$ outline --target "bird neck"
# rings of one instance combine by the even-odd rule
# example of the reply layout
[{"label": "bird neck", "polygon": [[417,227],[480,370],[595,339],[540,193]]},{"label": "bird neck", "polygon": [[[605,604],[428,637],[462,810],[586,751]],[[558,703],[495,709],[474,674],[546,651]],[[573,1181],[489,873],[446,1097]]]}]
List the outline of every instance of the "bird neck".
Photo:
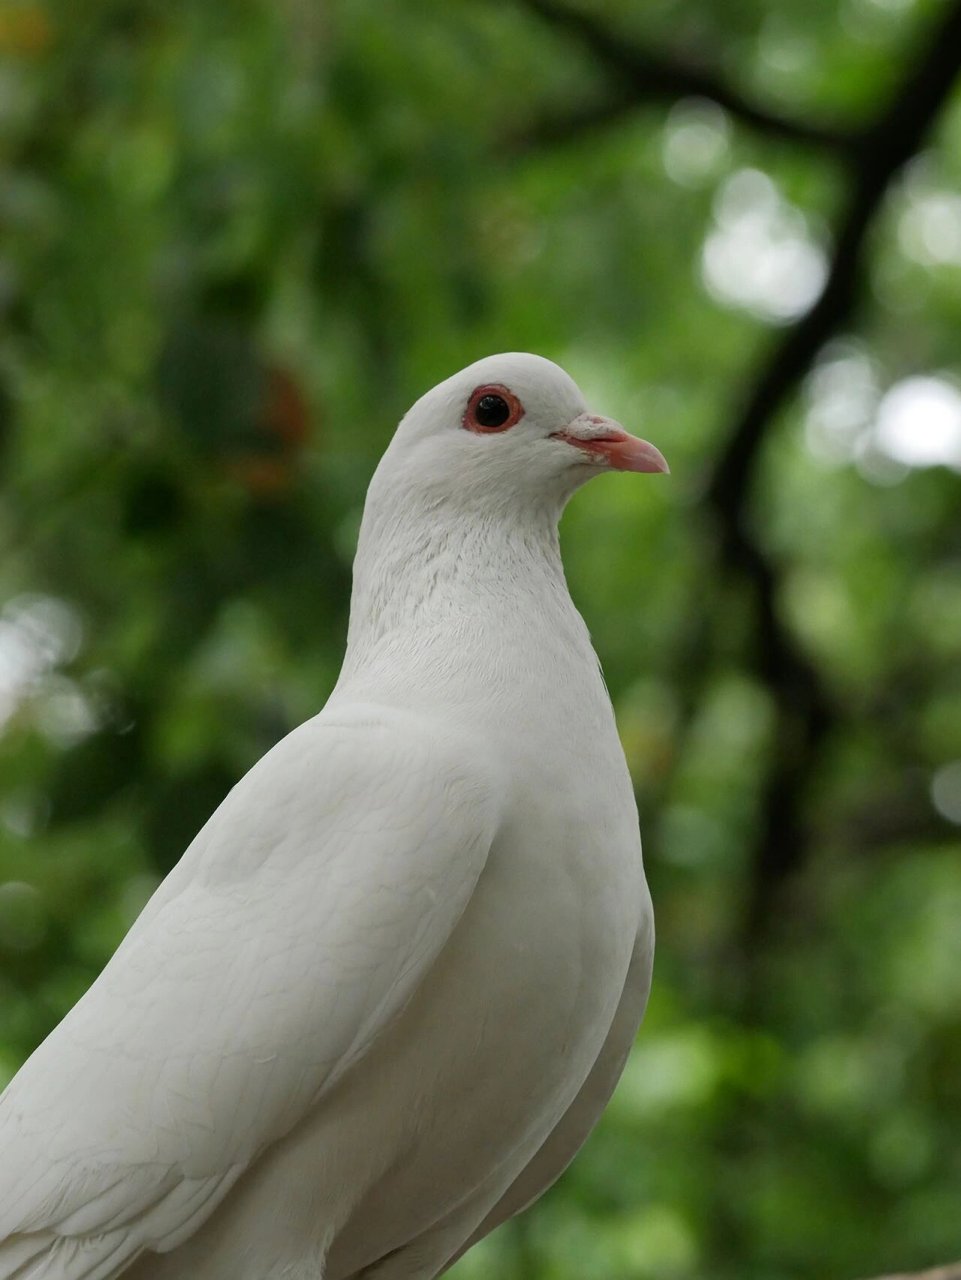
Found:
[{"label": "bird neck", "polygon": [[503,684],[526,678],[545,654],[587,656],[596,665],[587,630],[569,595],[560,556],[556,506],[506,513],[493,508],[471,509],[470,504],[367,503],[355,561],[347,650],[340,682],[384,682],[394,669],[407,686],[412,680],[436,690],[439,686]]}]

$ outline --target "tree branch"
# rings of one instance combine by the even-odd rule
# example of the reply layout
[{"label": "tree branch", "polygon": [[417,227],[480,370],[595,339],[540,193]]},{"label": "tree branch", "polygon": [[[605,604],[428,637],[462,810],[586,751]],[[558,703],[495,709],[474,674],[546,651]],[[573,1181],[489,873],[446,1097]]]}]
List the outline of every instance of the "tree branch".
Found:
[{"label": "tree branch", "polygon": [[825,287],[813,307],[795,325],[787,329],[760,374],[732,432],[714,476],[709,494],[716,504],[740,507],[758,444],[770,419],[779,411],[827,340],[847,321],[854,308],[863,247],[867,233],[894,176],[921,145],[961,69],[961,2],[953,0],[922,57],[860,140],[854,152],[854,181],[834,237],[835,246]]},{"label": "tree branch", "polygon": [[845,157],[857,142],[857,134],[825,124],[812,123],[757,104],[713,71],[630,44],[587,13],[550,0],[521,0],[525,7],[554,26],[574,36],[621,82],[607,99],[563,116],[552,110],[546,120],[529,125],[515,143],[521,149],[544,143],[566,140],[630,112],[643,103],[672,103],[687,96],[709,99],[759,133]]},{"label": "tree branch", "polygon": [[921,54],[853,151],[852,185],[834,235],[834,248],[826,284],[815,304],[776,344],[753,384],[717,464],[706,497],[718,517],[724,561],[752,582],[759,612],[757,668],[768,679],[779,704],[775,760],[763,800],[755,858],[755,875],[747,922],[749,937],[762,931],[774,891],[802,860],[804,844],[800,809],[819,743],[831,724],[830,700],[818,673],[777,614],[777,573],[747,525],[748,494],[767,427],[792,395],[826,341],[850,320],[858,301],[863,253],[869,230],[896,173],[920,147],[938,115],[961,68],[961,0],[952,0]]},{"label": "tree branch", "polygon": [[857,306],[865,245],[876,216],[895,175],[923,144],[961,68],[961,0],[950,0],[922,50],[870,125],[853,131],[798,120],[758,106],[715,73],[662,57],[627,43],[588,13],[550,0],[521,0],[527,9],[582,42],[618,81],[606,100],[529,128],[520,145],[559,140],[602,126],[642,103],[700,95],[717,103],[741,121],[768,136],[818,149],[841,160],[849,176],[848,194],[837,219],[827,281],[815,304],[774,346],[733,418],[733,425],[713,472],[705,497],[717,517],[722,561],[752,586],[758,618],[753,666],[773,691],[777,704],[774,758],[762,798],[754,858],[755,872],[746,923],[749,938],[763,932],[778,885],[800,864],[804,854],[803,803],[820,743],[833,722],[833,703],[816,668],[778,614],[778,572],[748,525],[748,500],[760,449],[770,424],[791,397],[827,340],[848,323]]}]

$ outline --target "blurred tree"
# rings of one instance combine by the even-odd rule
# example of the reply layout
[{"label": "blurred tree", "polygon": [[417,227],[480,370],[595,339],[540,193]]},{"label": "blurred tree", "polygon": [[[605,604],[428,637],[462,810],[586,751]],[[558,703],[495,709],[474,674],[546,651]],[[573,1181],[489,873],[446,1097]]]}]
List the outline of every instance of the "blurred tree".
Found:
[{"label": "blurred tree", "polygon": [[471,6],[190,0],[9,0],[0,10],[0,1006],[0,1069],[8,1075],[96,975],[151,890],[234,780],[282,733],[322,705],[342,652],[354,536],[367,478],[400,413],[427,386],[471,359],[503,347],[538,350],[568,366],[594,403],[644,430],[671,458],[673,487],[611,477],[575,500],[564,524],[568,572],[603,659],[639,796],[661,939],[653,1005],[623,1083],[590,1146],[544,1203],[466,1256],[455,1274],[539,1280],[850,1277],[932,1264],[961,1254],[961,520],[961,96],[961,4],[932,0],[743,0],[562,5],[560,0],[488,0]]}]

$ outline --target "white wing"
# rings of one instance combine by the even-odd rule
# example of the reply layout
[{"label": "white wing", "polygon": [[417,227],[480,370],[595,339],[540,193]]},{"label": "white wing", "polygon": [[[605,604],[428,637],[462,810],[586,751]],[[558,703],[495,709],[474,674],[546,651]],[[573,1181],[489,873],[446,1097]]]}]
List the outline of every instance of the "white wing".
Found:
[{"label": "white wing", "polygon": [[0,1099],[0,1280],[106,1280],[147,1247],[170,1249],[193,1233],[263,1148],[290,1130],[330,1083],[343,1073],[406,1002],[456,925],[483,867],[497,823],[495,792],[483,767],[435,724],[370,706],[319,716],[284,739],[230,793],[153,898],[96,983],[25,1065]]}]

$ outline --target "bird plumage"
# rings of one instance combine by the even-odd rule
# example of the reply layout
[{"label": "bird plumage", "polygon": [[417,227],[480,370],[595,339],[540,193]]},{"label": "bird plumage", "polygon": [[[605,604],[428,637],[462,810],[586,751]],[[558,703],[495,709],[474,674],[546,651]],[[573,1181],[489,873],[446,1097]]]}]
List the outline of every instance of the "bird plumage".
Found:
[{"label": "bird plumage", "polygon": [[[0,1097],[0,1280],[252,1280],[434,1277],[479,1236],[533,1200],[563,1169],[594,1124],[619,1074],[647,999],[653,935],[633,794],[596,657],[564,582],[555,528],[564,501],[599,465],[549,432],[584,416],[581,394],[563,372],[534,356],[502,356],[481,362],[428,393],[403,421],[371,484],[357,556],[347,654],[340,680],[323,712],[280,741],[232,790],[155,894],[98,980]],[[483,384],[510,385],[527,411],[499,440],[463,431],[466,397]]]}]

